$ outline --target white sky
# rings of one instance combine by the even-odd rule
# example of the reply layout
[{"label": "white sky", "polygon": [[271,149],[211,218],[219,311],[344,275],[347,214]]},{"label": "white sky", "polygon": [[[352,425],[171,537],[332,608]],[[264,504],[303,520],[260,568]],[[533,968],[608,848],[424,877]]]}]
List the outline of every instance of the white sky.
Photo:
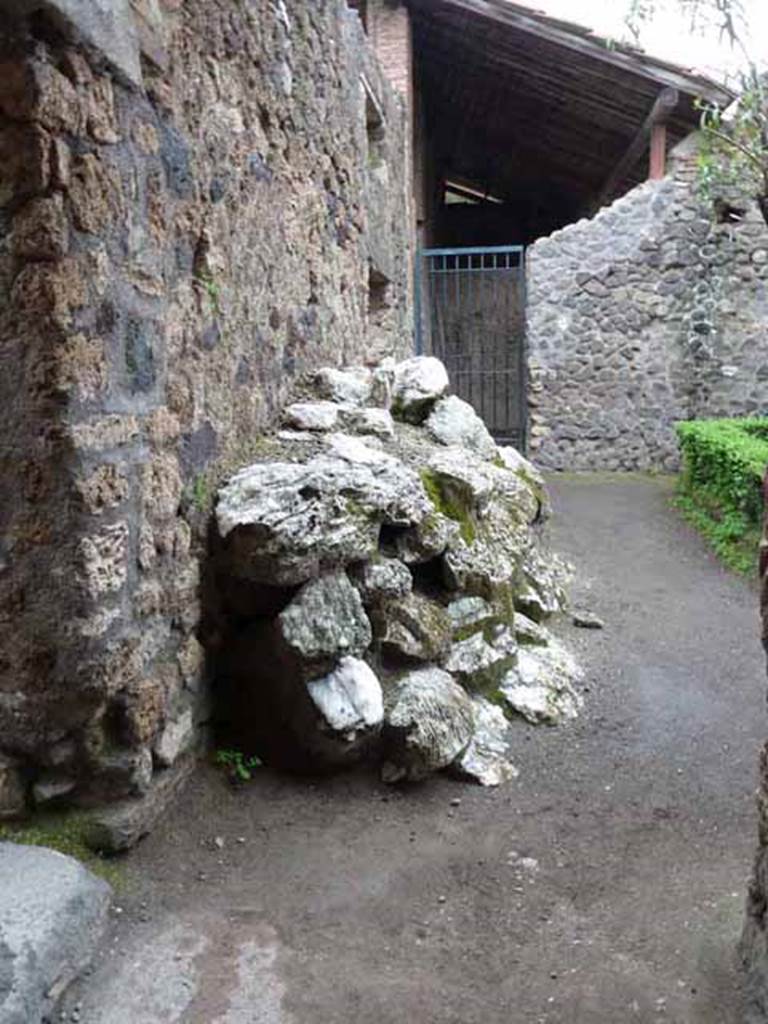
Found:
[{"label": "white sky", "polygon": [[[696,34],[692,33],[689,19],[680,12],[675,0],[658,0],[658,13],[641,35],[640,44],[649,54],[706,72],[725,71],[729,68],[744,62],[726,41],[719,41],[717,30]],[[622,40],[629,35],[623,20],[629,4],[627,0],[521,0],[530,6],[549,14],[592,27],[597,32]],[[751,58],[761,64],[768,63],[768,0],[742,0],[748,23],[745,42]]]}]

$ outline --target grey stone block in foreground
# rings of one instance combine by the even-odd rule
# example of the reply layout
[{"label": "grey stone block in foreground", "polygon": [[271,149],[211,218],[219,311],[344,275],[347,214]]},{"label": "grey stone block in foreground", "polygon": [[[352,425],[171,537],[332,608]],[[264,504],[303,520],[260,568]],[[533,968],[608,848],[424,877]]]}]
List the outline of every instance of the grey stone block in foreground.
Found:
[{"label": "grey stone block in foreground", "polygon": [[92,874],[74,859],[44,848],[0,842],[0,1024],[39,1024],[68,985],[89,962],[104,931],[111,895],[110,887]]}]

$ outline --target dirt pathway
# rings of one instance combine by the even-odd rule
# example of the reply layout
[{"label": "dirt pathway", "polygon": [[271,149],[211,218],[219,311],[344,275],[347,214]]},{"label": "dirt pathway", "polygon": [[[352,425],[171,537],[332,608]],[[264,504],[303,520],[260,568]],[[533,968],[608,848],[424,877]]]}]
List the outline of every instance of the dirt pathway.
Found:
[{"label": "dirt pathway", "polygon": [[566,728],[513,727],[519,781],[494,791],[439,778],[405,792],[389,790],[369,776],[356,776],[315,783],[263,775],[243,790],[231,791],[213,770],[201,770],[166,823],[134,852],[126,867],[130,882],[100,967],[68,1004],[82,1024],[547,1024],[623,1024],[629,1022],[743,1024],[733,963],[755,833],[753,794],[757,752],[765,732],[763,659],[758,645],[755,591],[720,568],[701,542],[669,509],[670,482],[636,477],[583,477],[554,481],[556,511],[555,546],[577,565],[576,601],[601,614],[608,626],[601,634],[564,629],[588,672],[590,690],[581,720]]}]

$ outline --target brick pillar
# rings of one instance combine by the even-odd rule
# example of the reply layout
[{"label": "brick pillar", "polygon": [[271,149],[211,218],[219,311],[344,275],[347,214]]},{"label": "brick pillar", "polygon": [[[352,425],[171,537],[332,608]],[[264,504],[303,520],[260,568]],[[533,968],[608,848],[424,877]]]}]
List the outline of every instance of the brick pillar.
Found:
[{"label": "brick pillar", "polygon": [[410,18],[407,8],[403,5],[393,6],[385,2],[374,6],[369,16],[369,30],[380,65],[393,86],[405,99],[410,117],[412,110],[412,67],[413,59]]}]

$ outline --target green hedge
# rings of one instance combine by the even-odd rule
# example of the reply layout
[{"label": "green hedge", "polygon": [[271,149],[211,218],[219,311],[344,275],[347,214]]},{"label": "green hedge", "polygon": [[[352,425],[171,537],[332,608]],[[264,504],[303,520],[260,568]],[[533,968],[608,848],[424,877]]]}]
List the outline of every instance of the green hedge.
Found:
[{"label": "green hedge", "polygon": [[679,423],[676,428],[683,458],[678,505],[689,520],[704,533],[724,560],[734,568],[747,572],[754,571],[763,513],[762,482],[768,461],[768,419],[750,419],[697,420]]}]

